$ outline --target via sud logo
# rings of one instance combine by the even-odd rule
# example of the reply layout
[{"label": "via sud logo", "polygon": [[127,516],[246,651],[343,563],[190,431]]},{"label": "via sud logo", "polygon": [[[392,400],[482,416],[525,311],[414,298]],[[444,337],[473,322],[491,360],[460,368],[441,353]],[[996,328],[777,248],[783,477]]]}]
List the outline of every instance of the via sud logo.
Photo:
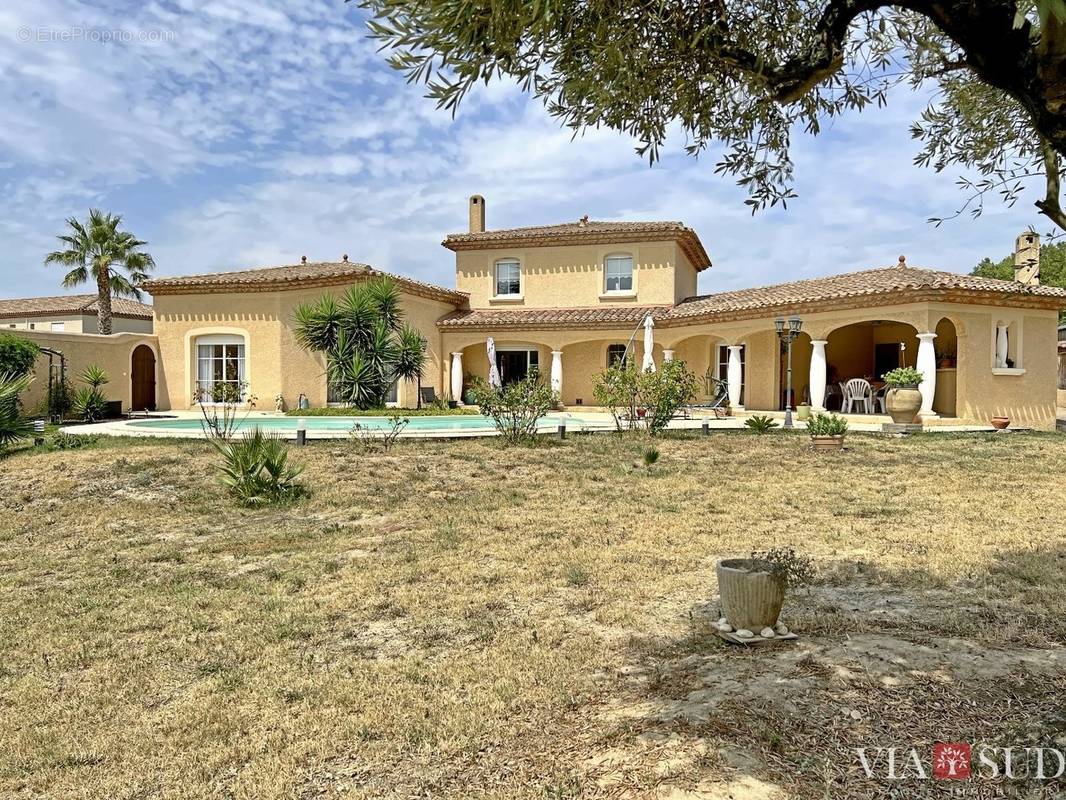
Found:
[{"label": "via sud logo", "polygon": [[915,747],[857,747],[855,751],[860,765],[867,778],[895,781],[920,780],[970,780],[1021,779],[1042,781],[1062,778],[1066,772],[1066,753],[1057,748],[1034,746],[1012,746],[1004,747],[985,745],[975,748],[966,742],[935,742],[930,751],[923,752]]}]

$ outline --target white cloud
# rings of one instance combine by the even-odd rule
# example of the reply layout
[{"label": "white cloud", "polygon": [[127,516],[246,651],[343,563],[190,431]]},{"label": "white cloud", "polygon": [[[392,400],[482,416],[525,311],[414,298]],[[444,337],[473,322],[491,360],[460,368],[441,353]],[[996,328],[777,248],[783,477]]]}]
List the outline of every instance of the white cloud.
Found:
[{"label": "white cloud", "polygon": [[[912,167],[914,147],[905,130],[925,98],[902,94],[886,109],[840,120],[820,139],[796,138],[797,199],[788,208],[751,217],[742,203],[745,192],[714,172],[714,154],[695,160],[684,155],[677,136],[654,169],[636,155],[628,138],[603,129],[576,138],[511,85],[497,83],[476,89],[455,120],[384,65],[351,3],[256,0],[152,2],[109,12],[75,0],[42,0],[0,10],[0,116],[0,216],[7,246],[0,262],[0,296],[55,292],[58,276],[38,266],[69,214],[84,215],[90,203],[125,214],[131,229],[150,240],[161,274],[269,264],[349,253],[352,258],[448,285],[453,281],[453,255],[439,246],[443,234],[463,228],[468,194],[486,195],[490,225],[504,227],[576,219],[586,213],[598,219],[681,219],[699,232],[716,265],[701,278],[701,291],[717,290],[893,263],[901,252],[913,263],[965,271],[983,256],[1006,254],[1018,230],[1039,221],[1030,207],[994,208],[978,223],[962,218],[935,231],[924,219],[951,211],[961,199],[950,177]],[[168,32],[167,41],[122,43],[18,41],[19,28],[61,30],[72,27]]]}]

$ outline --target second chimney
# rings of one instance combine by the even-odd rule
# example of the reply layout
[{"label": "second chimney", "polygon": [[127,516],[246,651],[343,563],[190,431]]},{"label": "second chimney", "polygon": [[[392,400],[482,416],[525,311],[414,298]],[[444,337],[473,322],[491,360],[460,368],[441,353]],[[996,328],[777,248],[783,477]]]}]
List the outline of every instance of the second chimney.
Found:
[{"label": "second chimney", "polygon": [[1035,286],[1040,284],[1040,235],[1030,230],[1023,233],[1017,237],[1014,255],[1014,272],[1016,281],[1028,285]]},{"label": "second chimney", "polygon": [[485,230],[485,201],[483,197],[479,195],[470,196],[469,203],[469,233],[483,233]]}]

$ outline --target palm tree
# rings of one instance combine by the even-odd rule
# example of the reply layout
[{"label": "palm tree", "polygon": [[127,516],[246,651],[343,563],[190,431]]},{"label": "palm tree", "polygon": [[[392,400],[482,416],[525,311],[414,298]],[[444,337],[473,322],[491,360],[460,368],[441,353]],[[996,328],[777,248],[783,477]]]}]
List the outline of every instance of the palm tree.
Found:
[{"label": "palm tree", "polygon": [[[72,288],[93,279],[97,284],[99,332],[106,335],[112,334],[112,308],[111,299],[113,295],[140,299],[141,293],[138,287],[148,277],[147,273],[155,266],[152,256],[140,249],[148,244],[127,231],[118,230],[123,218],[91,208],[88,220],[85,224],[73,217],[66,220],[71,232],[57,237],[66,248],[49,253],[44,264],[58,264],[71,268],[62,281],[65,288]],[[119,272],[119,268],[124,268],[129,277]]]}]

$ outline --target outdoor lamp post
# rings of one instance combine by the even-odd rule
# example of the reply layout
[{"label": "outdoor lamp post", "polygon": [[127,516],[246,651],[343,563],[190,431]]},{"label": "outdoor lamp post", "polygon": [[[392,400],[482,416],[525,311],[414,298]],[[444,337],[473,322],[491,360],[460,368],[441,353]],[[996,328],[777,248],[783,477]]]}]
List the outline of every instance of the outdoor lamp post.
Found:
[{"label": "outdoor lamp post", "polygon": [[792,315],[787,321],[782,318],[775,319],[775,326],[778,337],[786,344],[787,354],[787,380],[785,417],[783,428],[793,428],[792,409],[793,392],[792,375],[792,342],[798,337],[802,324],[801,318]]}]

